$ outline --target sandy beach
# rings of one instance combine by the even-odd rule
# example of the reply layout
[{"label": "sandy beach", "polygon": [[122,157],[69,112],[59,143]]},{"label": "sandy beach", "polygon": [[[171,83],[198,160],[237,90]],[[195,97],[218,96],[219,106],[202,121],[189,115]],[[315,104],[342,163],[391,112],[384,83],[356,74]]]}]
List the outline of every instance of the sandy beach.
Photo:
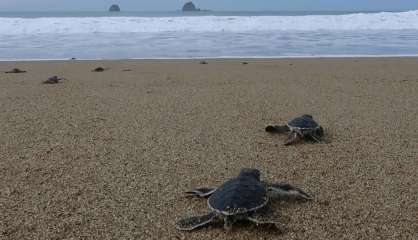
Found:
[{"label": "sandy beach", "polygon": [[[418,239],[418,58],[330,58],[326,59],[208,59],[206,64],[199,64],[200,60],[153,60],[0,62],[0,239],[271,239]],[[315,195],[315,201],[302,203],[272,203],[276,219],[290,228],[283,234],[241,223],[230,232],[225,232],[219,224],[192,232],[181,232],[175,229],[174,222],[184,217],[208,212],[205,200],[183,198],[182,192],[198,186],[215,186],[236,175],[243,166],[261,169],[263,179],[273,182],[287,181]],[[287,135],[271,135],[264,131],[265,125],[284,122],[303,113],[310,113],[326,129],[326,142],[320,144],[304,143],[288,147],[282,145]],[[54,74],[66,79],[60,83],[48,85],[40,83]],[[15,67],[28,71],[20,74],[2,73]],[[91,72],[98,65],[109,69],[103,72]]]}]

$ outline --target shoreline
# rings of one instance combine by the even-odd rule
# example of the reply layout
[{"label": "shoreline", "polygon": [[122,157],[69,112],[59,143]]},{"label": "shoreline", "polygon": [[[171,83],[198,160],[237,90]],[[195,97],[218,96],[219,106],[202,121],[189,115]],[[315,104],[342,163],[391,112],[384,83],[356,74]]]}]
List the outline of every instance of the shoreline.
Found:
[{"label": "shoreline", "polygon": [[351,55],[305,55],[297,56],[299,55],[277,56],[230,56],[208,57],[201,56],[197,57],[166,57],[144,58],[105,58],[90,58],[85,59],[79,58],[73,59],[69,58],[47,59],[0,59],[0,62],[34,62],[38,61],[42,62],[47,61],[113,61],[146,60],[198,60],[203,59],[226,60],[231,60],[238,59],[236,60],[247,59],[263,60],[286,59],[336,59],[342,59],[346,58],[348,59],[357,58],[361,59],[362,58],[409,58],[414,58],[418,57],[418,54],[412,54],[404,55],[406,54],[371,55]]}]

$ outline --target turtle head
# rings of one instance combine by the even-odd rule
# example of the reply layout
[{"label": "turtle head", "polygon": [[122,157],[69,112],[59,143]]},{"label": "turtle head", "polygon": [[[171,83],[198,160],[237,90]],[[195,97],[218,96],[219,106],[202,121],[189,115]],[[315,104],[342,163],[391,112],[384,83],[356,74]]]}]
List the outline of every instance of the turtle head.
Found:
[{"label": "turtle head", "polygon": [[315,131],[316,135],[319,137],[323,137],[324,135],[324,130],[322,126],[319,126]]},{"label": "turtle head", "polygon": [[252,177],[258,180],[259,182],[260,180],[260,175],[261,175],[259,170],[258,169],[246,168],[242,168],[239,175],[240,176]]},{"label": "turtle head", "polygon": [[301,116],[304,118],[308,118],[313,119],[313,116],[308,114],[305,114]]}]

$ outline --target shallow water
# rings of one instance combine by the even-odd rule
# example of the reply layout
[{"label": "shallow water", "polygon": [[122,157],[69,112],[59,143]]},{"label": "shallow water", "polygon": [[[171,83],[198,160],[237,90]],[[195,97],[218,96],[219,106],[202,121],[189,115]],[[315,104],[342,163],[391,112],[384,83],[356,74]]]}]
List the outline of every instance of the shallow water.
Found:
[{"label": "shallow water", "polygon": [[138,13],[132,12],[116,14],[98,13],[0,13],[0,59],[66,59],[74,57],[85,59],[107,58],[111,59],[126,58],[178,58],[201,57],[268,57],[342,55],[418,55],[418,10],[409,12],[389,13],[303,12],[208,12],[185,14],[178,12]]}]

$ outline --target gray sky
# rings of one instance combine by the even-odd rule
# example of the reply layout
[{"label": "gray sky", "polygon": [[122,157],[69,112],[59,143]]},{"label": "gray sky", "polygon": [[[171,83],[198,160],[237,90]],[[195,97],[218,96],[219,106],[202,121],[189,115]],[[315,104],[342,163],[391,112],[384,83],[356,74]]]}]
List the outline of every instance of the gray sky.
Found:
[{"label": "gray sky", "polygon": [[[217,10],[310,10],[405,10],[418,9],[418,0],[195,0],[194,2],[199,8]],[[106,10],[113,3],[119,4],[123,10],[129,11],[170,10],[179,10],[185,1],[181,0],[0,0],[0,11],[6,11],[29,10],[38,11],[47,10],[66,10],[71,11],[75,10],[96,11]]]}]

